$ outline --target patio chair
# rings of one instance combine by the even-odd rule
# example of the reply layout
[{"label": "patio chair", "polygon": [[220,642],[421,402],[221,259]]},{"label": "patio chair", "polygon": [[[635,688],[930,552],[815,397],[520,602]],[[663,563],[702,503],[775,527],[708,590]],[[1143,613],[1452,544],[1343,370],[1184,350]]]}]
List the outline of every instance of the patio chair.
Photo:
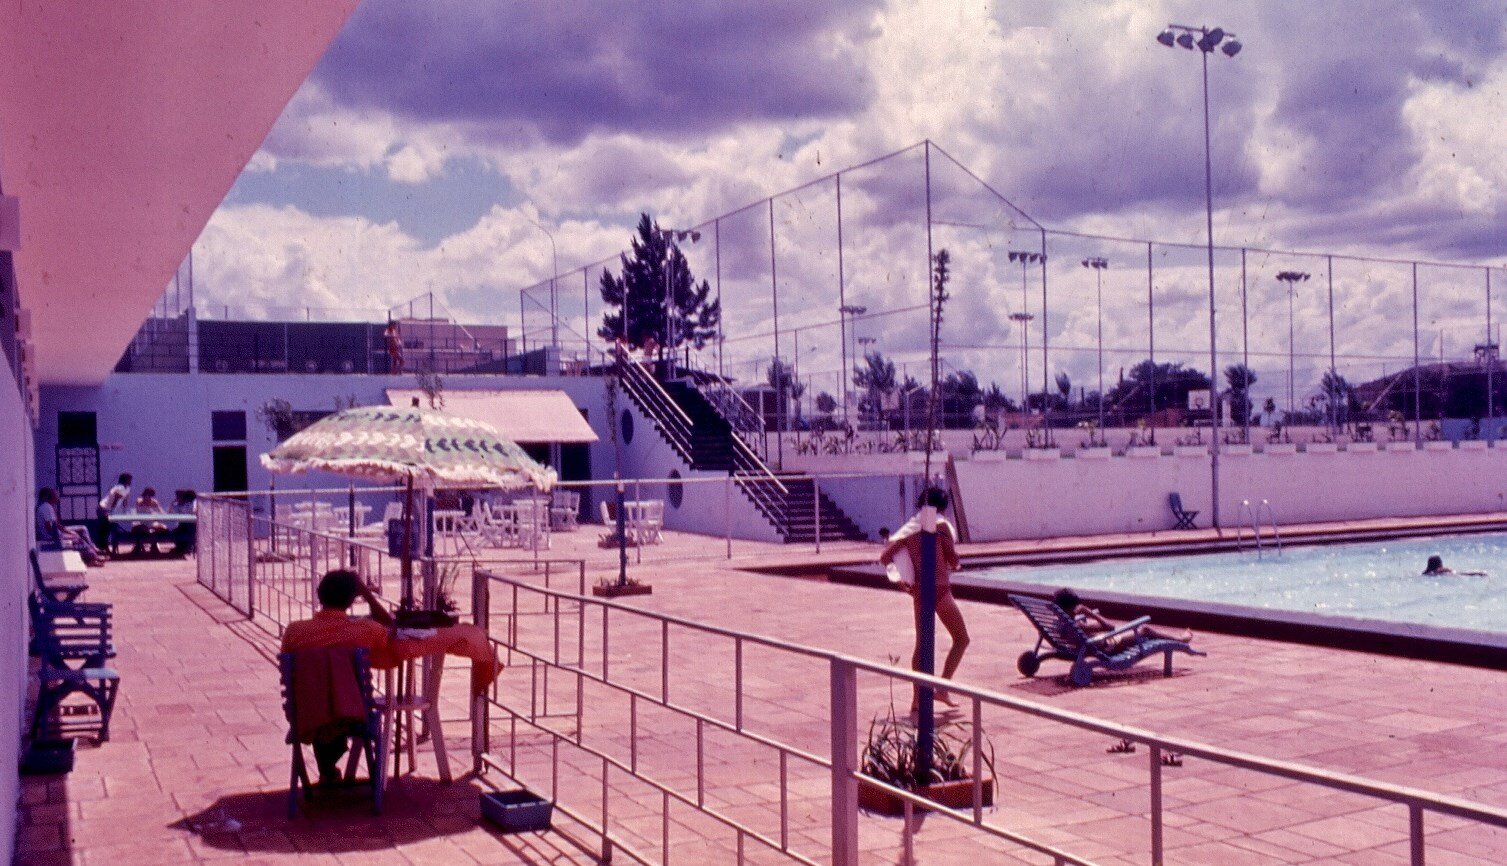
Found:
[{"label": "patio chair", "polygon": [[1208,654],[1193,649],[1185,641],[1163,638],[1142,638],[1111,653],[1106,647],[1110,640],[1148,623],[1151,617],[1140,617],[1108,632],[1089,636],[1073,618],[1050,600],[1008,593],[1008,601],[1023,612],[1039,632],[1035,649],[1020,654],[1016,668],[1026,677],[1034,676],[1043,660],[1058,659],[1072,662],[1069,678],[1073,686],[1090,686],[1095,668],[1116,672],[1128,669],[1147,657],[1160,653],[1164,656],[1164,676],[1172,676],[1172,652],[1201,656]]},{"label": "patio chair", "polygon": [[659,543],[662,539],[662,532],[664,517],[664,508],[665,504],[663,500],[649,500],[643,503],[641,514],[633,529],[639,543],[643,545]]},{"label": "patio chair", "polygon": [[367,650],[356,648],[326,648],[279,655],[284,710],[288,726],[286,741],[292,748],[288,809],[289,820],[297,816],[300,786],[305,799],[311,798],[311,783],[302,748],[304,743],[312,743],[321,727],[334,726],[353,741],[343,778],[353,782],[360,760],[366,760],[374,813],[381,815],[386,781],[387,717],[384,700],[375,695]]},{"label": "patio chair", "polygon": [[1179,493],[1173,492],[1168,495],[1169,507],[1176,521],[1175,529],[1195,529],[1194,520],[1200,512],[1196,510],[1188,510],[1184,509]]},{"label": "patio chair", "polygon": [[563,531],[571,531],[577,529],[577,521],[580,504],[580,493],[576,491],[556,490],[552,493],[550,512],[552,530]]},{"label": "patio chair", "polygon": [[[60,737],[77,732],[81,726],[96,727],[95,738],[100,742],[109,741],[109,727],[120,682],[120,674],[105,665],[115,654],[111,635],[112,609],[108,604],[72,603],[52,603],[34,594],[30,600],[34,649],[39,660],[37,674],[39,685],[31,726],[31,738],[36,741],[45,733]],[[64,707],[64,700],[75,695],[84,695],[95,707],[90,711],[87,704]],[[85,708],[85,713],[74,712],[74,706]],[[90,716],[79,721],[80,714]]]}]

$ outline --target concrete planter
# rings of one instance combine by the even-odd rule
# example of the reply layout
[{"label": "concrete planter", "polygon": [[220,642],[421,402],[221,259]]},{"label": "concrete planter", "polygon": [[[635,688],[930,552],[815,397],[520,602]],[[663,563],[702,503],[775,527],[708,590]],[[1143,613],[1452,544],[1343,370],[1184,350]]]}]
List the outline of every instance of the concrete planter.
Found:
[{"label": "concrete planter", "polygon": [[1459,443],[1459,450],[1466,451],[1484,451],[1488,450],[1488,443],[1484,440],[1464,440]]},{"label": "concrete planter", "polygon": [[1004,463],[1008,456],[1006,452],[1001,450],[986,450],[984,451],[975,451],[969,458],[971,462],[982,463]]},{"label": "concrete planter", "polygon": [[1220,452],[1222,456],[1230,456],[1241,457],[1253,455],[1253,447],[1249,444],[1228,444],[1221,447]]},{"label": "concrete planter", "polygon": [[1268,443],[1263,450],[1264,454],[1276,456],[1281,455],[1292,455],[1297,453],[1297,448],[1296,444],[1290,443]]},{"label": "concrete planter", "polygon": [[[958,810],[970,808],[973,804],[973,781],[961,780],[936,783],[919,788],[915,793],[944,807]],[[858,799],[860,808],[882,815],[895,817],[904,815],[905,802],[891,793],[864,779],[858,779]],[[983,806],[993,806],[994,780],[986,777],[981,784]],[[930,811],[923,807],[915,807],[916,812]]]},{"label": "concrete planter", "polygon": [[1126,456],[1137,458],[1153,458],[1161,455],[1161,450],[1159,446],[1131,446],[1126,449]]},{"label": "concrete planter", "polygon": [[1104,446],[1102,447],[1092,447],[1080,448],[1075,452],[1077,459],[1107,459],[1111,457],[1113,453],[1111,448]]},{"label": "concrete planter", "polygon": [[1185,457],[1201,457],[1208,456],[1209,450],[1207,446],[1197,445],[1190,445],[1186,446],[1175,446],[1174,451],[1176,456]]},{"label": "concrete planter", "polygon": [[1059,459],[1061,455],[1060,449],[1055,448],[1028,448],[1022,453],[1025,459],[1031,461],[1051,461]]},{"label": "concrete planter", "polygon": [[1362,453],[1373,454],[1378,452],[1378,446],[1376,442],[1352,442],[1345,446],[1348,453]]},{"label": "concrete planter", "polygon": [[1312,454],[1333,454],[1338,452],[1339,448],[1338,444],[1334,443],[1311,442],[1305,446],[1305,452]]},{"label": "concrete planter", "polygon": [[1412,442],[1390,442],[1386,444],[1386,451],[1390,453],[1414,453],[1417,449],[1416,444]]},{"label": "concrete planter", "polygon": [[1452,451],[1454,448],[1454,443],[1447,441],[1428,441],[1423,443],[1424,451],[1437,452]]}]

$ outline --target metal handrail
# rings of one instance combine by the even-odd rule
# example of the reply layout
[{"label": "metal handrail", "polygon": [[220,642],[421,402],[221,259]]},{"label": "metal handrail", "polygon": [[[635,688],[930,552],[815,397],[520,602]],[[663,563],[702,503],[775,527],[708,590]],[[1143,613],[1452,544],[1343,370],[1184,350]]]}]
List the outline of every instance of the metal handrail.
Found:
[{"label": "metal handrail", "polygon": [[[1405,786],[1248,753],[1105,720],[946,679],[775,638],[756,635],[564,591],[542,588],[502,575],[478,571],[478,584],[495,582],[511,587],[515,602],[520,591],[546,596],[545,608],[558,617],[568,609],[584,623],[585,610],[593,606],[602,610],[601,672],[588,671],[584,658],[576,665],[558,664],[510,645],[509,649],[547,666],[633,693],[634,698],[695,717],[699,728],[707,724],[776,749],[785,754],[832,768],[834,779],[833,864],[840,866],[857,862],[847,855],[856,851],[856,822],[837,820],[842,809],[856,809],[856,802],[842,802],[853,792],[839,790],[838,780],[861,781],[890,790],[911,806],[923,806],[939,815],[967,824],[992,837],[1048,854],[1058,863],[1089,864],[1093,863],[1005,828],[984,823],[978,792],[983,781],[974,775],[975,800],[972,810],[941,807],[913,792],[894,789],[860,773],[853,761],[856,731],[838,731],[847,725],[833,725],[831,760],[746,730],[742,722],[744,645],[752,644],[829,662],[832,670],[833,719],[856,721],[856,692],[850,687],[858,671],[949,691],[971,700],[975,737],[980,736],[983,706],[995,707],[1103,735],[1148,744],[1151,757],[1148,768],[1151,791],[1152,863],[1162,864],[1163,802],[1161,796],[1161,755],[1169,751],[1219,764],[1407,806],[1412,863],[1422,865],[1427,840],[1423,833],[1423,812],[1431,812],[1507,829],[1507,809]],[[672,626],[734,640],[737,719],[731,723],[676,704],[669,699],[668,628]],[[661,695],[613,682],[608,670],[609,613],[658,623],[664,644]],[[652,783],[666,799],[709,813],[700,794],[701,779],[698,765],[697,797],[668,790],[664,782],[640,776],[633,762],[624,763],[596,750],[589,750],[618,770]],[[549,734],[557,745],[583,746],[579,735],[534,725]],[[807,858],[764,836],[758,840],[803,863]]]}]

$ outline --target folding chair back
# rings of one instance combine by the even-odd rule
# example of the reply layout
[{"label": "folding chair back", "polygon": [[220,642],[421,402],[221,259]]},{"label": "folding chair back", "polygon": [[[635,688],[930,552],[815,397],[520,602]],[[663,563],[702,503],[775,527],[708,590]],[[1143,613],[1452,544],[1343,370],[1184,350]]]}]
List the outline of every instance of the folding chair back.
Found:
[{"label": "folding chair back", "polygon": [[1175,529],[1195,529],[1194,521],[1200,511],[1189,511],[1184,509],[1179,493],[1173,492],[1168,494],[1168,503],[1176,522]]},{"label": "folding chair back", "polygon": [[109,740],[109,726],[121,676],[105,664],[114,654],[111,632],[112,608],[109,604],[51,603],[34,595],[31,602],[34,649],[39,659],[38,671],[39,689],[31,727],[31,738],[36,739],[49,730],[60,736],[76,732],[82,727],[95,727],[95,722],[89,718],[78,720],[75,713],[64,712],[63,700],[74,695],[83,695],[95,706],[90,715],[98,715],[96,738],[101,742]]},{"label": "folding chair back", "polygon": [[[35,591],[44,601],[55,603],[72,602],[87,589],[87,582],[49,583],[42,572],[41,559],[37,550],[28,551],[34,581]],[[65,559],[71,552],[61,551]],[[56,556],[59,551],[48,551]],[[79,555],[73,552],[73,556]]]},{"label": "folding chair back", "polygon": [[[386,748],[384,711],[374,692],[368,652],[361,648],[328,648],[280,654],[279,659],[283,704],[288,727],[286,739],[293,751],[287,809],[290,820],[297,815],[300,785],[305,798],[310,798],[312,785],[304,758],[300,733],[300,721],[307,725],[327,716],[329,722],[351,721],[357,724],[348,735],[357,742],[345,771],[345,779],[353,779],[358,764],[363,757],[368,767],[368,783],[372,789],[374,813],[381,814],[386,780]],[[360,698],[359,718],[340,717],[335,707],[335,695],[340,689],[353,690]],[[300,681],[310,677],[322,677],[328,694],[323,691],[311,699],[323,703],[308,703],[313,681]]]}]

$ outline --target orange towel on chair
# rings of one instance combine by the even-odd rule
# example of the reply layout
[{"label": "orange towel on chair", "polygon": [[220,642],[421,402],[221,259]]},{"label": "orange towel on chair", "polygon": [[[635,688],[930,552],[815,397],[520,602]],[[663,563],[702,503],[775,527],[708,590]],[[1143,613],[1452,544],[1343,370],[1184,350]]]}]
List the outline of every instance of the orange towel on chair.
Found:
[{"label": "orange towel on chair", "polygon": [[404,638],[393,641],[392,648],[395,654],[402,659],[412,659],[441,653],[470,659],[472,663],[471,682],[471,692],[473,696],[483,695],[502,670],[502,666],[484,630],[475,624],[459,624],[454,626],[437,628],[434,635],[422,638]]},{"label": "orange towel on chair", "polygon": [[295,657],[293,690],[295,714],[295,734],[299,743],[314,743],[320,731],[366,721],[366,706],[356,677],[353,658],[354,650],[347,648],[327,648],[300,651]]}]

